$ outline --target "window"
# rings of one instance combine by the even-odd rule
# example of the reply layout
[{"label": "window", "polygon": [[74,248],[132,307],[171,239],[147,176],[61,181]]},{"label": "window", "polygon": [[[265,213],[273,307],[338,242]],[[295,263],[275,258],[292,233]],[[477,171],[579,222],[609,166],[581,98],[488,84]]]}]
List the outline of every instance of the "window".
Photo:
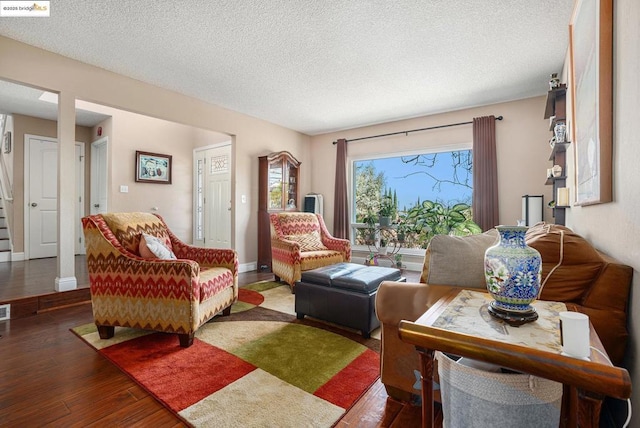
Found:
[{"label": "window", "polygon": [[[380,229],[384,228],[386,239],[401,240],[404,249],[416,249],[425,248],[433,235],[447,233],[463,235],[480,231],[471,218],[471,207],[473,186],[472,165],[472,150],[466,149],[398,155],[382,158],[353,160],[352,171],[353,194],[352,203],[352,236],[354,245],[371,245],[371,240],[380,238]],[[391,219],[390,226],[385,226],[379,217],[386,211]],[[373,228],[379,230],[377,238],[372,233]]]},{"label": "window", "polygon": [[204,241],[204,168],[205,158],[198,158],[196,161],[195,192],[195,206],[194,239],[197,241]]}]

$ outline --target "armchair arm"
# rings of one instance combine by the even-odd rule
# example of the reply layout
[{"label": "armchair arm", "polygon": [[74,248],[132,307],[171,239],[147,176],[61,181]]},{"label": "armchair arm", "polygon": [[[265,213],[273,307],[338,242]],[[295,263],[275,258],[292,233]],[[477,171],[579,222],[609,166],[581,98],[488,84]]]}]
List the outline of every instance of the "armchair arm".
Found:
[{"label": "armchair arm", "polygon": [[407,283],[384,281],[379,287],[376,299],[376,313],[381,323],[382,336],[381,363],[381,379],[389,395],[399,400],[411,400],[411,395],[420,393],[412,387],[416,383],[415,371],[419,370],[419,358],[414,346],[404,342],[400,338],[398,329],[399,321],[404,320],[415,321],[452,288],[450,286],[432,285],[421,283]]},{"label": "armchair arm", "polygon": [[272,253],[272,257],[277,260],[285,261],[289,264],[299,264],[301,261],[301,255],[300,244],[294,241],[285,239],[272,237],[271,241]]},{"label": "armchair arm", "polygon": [[391,325],[397,326],[401,320],[405,320],[414,321],[423,314],[434,304],[448,292],[453,287],[442,285],[432,285],[421,283],[408,283],[389,281],[384,281],[379,286],[376,298],[376,313],[381,323]]},{"label": "armchair arm", "polygon": [[[196,247],[185,243],[178,238],[165,224],[166,230],[170,238],[173,251],[178,259],[185,259],[192,260],[205,267],[223,267],[228,269],[237,277],[239,264],[236,250],[229,249],[223,249]],[[155,215],[159,218],[164,222],[161,216]]]},{"label": "armchair arm", "polygon": [[238,262],[237,251],[230,249],[219,249],[198,247],[186,244],[178,240],[172,239],[172,244],[175,255],[179,259],[185,259],[192,260],[205,267],[223,267],[229,269],[234,275],[238,275]]},{"label": "armchair arm", "polygon": [[603,310],[607,310],[627,312],[631,283],[632,285],[633,268],[622,263],[604,253],[600,253],[603,259],[604,265],[600,273],[583,299],[582,306]]},{"label": "armchair arm", "polygon": [[337,238],[332,236],[332,235],[328,230],[321,216],[318,215],[318,218],[320,227],[322,243],[330,250],[342,252],[345,263],[351,261],[351,242],[347,239]]}]

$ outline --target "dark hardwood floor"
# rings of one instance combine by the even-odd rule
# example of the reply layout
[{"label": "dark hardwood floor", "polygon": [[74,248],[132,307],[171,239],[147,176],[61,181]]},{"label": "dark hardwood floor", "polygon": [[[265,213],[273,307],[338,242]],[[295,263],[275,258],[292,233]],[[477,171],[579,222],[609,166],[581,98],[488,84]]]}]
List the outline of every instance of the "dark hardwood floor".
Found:
[{"label": "dark hardwood floor", "polygon": [[[57,275],[57,258],[34,259],[25,261],[9,262],[0,262],[0,302],[10,301],[21,298],[37,296],[55,292],[55,279]],[[75,257],[75,273],[78,285],[78,288],[88,288],[89,286],[87,267],[85,256],[79,255]]]},{"label": "dark hardwood floor", "polygon": [[[72,427],[180,427],[185,425],[121,371],[71,333],[70,328],[92,321],[91,304],[87,301],[66,301],[62,299],[63,306],[57,309],[53,306],[37,310],[35,314],[0,322],[0,426],[14,427],[39,426]],[[338,423],[338,427],[420,427],[420,408],[389,399],[379,379]],[[26,295],[34,299],[41,299],[53,291],[53,282],[56,276],[55,258],[22,262],[0,263],[0,302],[10,301]],[[271,274],[249,272],[240,275],[240,284],[244,285],[255,281],[274,278]],[[86,272],[78,274],[79,289],[87,289],[88,283]],[[417,280],[420,273],[408,273],[408,280]],[[15,297],[16,289],[30,294]],[[81,272],[85,263],[83,259],[76,264]]]}]

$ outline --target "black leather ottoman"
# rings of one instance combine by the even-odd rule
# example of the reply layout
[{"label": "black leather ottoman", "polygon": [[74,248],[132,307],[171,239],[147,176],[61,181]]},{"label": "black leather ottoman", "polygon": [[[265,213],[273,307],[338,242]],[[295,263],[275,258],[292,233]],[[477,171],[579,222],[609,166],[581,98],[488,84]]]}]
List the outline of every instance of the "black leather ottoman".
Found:
[{"label": "black leather ottoman", "polygon": [[295,283],[295,309],[298,319],[303,319],[305,315],[362,331],[363,337],[368,338],[373,330],[379,327],[380,323],[375,314],[375,299],[379,285],[383,281],[403,281],[399,269],[346,263],[337,264],[302,272],[301,280]]}]

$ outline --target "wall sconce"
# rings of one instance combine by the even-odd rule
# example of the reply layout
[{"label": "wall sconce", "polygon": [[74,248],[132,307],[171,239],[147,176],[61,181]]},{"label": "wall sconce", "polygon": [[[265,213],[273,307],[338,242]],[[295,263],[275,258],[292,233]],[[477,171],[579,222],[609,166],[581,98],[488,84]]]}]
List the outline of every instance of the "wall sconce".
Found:
[{"label": "wall sconce", "polygon": [[523,195],[522,198],[522,217],[525,226],[531,226],[539,222],[543,221],[543,205],[543,195]]}]

